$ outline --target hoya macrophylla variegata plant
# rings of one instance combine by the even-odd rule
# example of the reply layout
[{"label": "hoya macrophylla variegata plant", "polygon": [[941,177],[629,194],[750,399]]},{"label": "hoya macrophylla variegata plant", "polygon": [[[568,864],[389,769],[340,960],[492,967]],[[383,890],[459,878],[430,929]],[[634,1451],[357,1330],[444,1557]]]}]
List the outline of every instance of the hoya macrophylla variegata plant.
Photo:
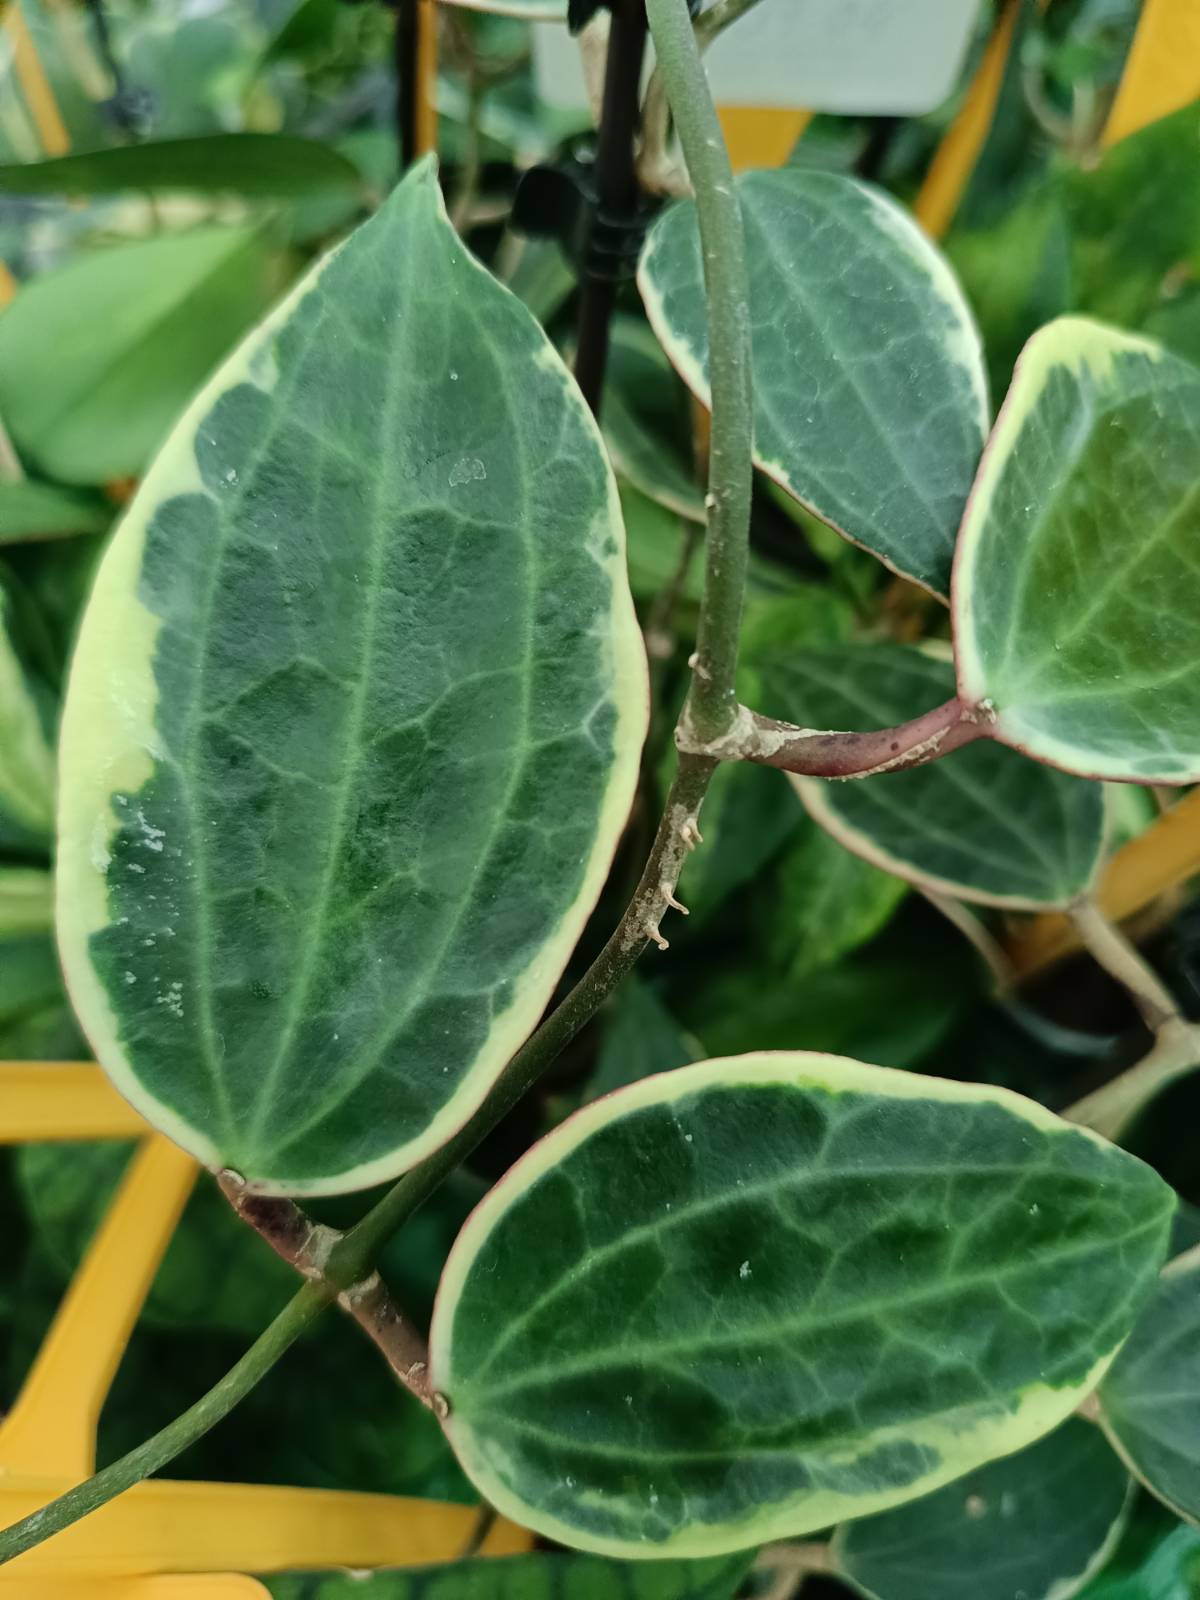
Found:
[{"label": "hoya macrophylla variegata plant", "polygon": [[537,323],[462,247],[445,216],[433,167],[417,168],[376,216],[315,268],[206,386],[177,425],[107,551],[82,625],[62,729],[58,934],[73,1002],[106,1071],[147,1117],[212,1167],[231,1169],[257,1190],[307,1194],[362,1187],[408,1168],[464,1123],[541,1013],[597,895],[630,804],[647,709],[644,656],[623,568],[623,532],[614,483],[591,415]]},{"label": "hoya macrophylla variegata plant", "polygon": [[[514,1520],[574,1548],[631,1559],[718,1557],[915,1504],[1047,1438],[1037,1466],[1095,1454],[1065,1422],[1109,1372],[1105,1421],[1132,1470],[1164,1477],[1135,1363],[1117,1358],[1155,1294],[1174,1198],[1148,1165],[1019,1095],[802,1051],[707,1061],[622,1087],[537,1141],[468,1220],[445,1266],[427,1351],[372,1270],[381,1244],[552,1062],[661,931],[718,762],[741,759],[785,769],[827,833],[878,867],[935,892],[1012,911],[1074,906],[1090,889],[1104,850],[1100,779],[1180,783],[1200,779],[1200,561],[1196,561],[1200,373],[1151,344],[1076,318],[1053,323],[1029,343],[993,432],[978,333],[951,269],[894,201],[853,179],[798,169],[725,181],[715,113],[699,141],[686,107],[706,102],[698,54],[688,99],[671,91],[697,194],[657,221],[640,265],[643,300],[669,362],[714,413],[709,494],[692,496],[682,455],[664,464],[637,434],[636,406],[609,418],[618,461],[648,495],[708,528],[693,685],[676,727],[679,764],[643,875],[618,926],[568,998],[538,1026],[600,893],[631,808],[648,720],[646,660],[628,588],[620,500],[598,425],[538,322],[458,243],[428,163],[309,273],[217,372],[178,422],[103,556],[70,676],[59,764],[58,938],[75,1007],[104,1068],[147,1118],[217,1172],[243,1214],[314,1281],[239,1370],[274,1359],[324,1300],[350,1310],[432,1411],[480,1494]],[[753,666],[759,704],[739,707],[734,694],[752,459],[811,514],[949,604],[953,639],[940,647],[780,639]],[[1080,1582],[1124,1515],[1126,1473],[1104,1457],[1102,1499],[1036,1581]],[[397,1186],[347,1235],[316,1227],[290,1198],[350,1191],[399,1174]],[[891,1600],[879,1522],[834,1541],[855,1581]],[[681,0],[648,0],[651,15],[668,78],[695,41]],[[952,1573],[970,1532],[916,1520],[904,1532]],[[750,269],[738,287],[740,228]]]},{"label": "hoya macrophylla variegata plant", "polygon": [[708,1555],[813,1531],[923,1495],[988,1460],[1017,1450],[1068,1417],[1108,1366],[1153,1288],[1165,1251],[1175,1196],[1143,1163],[1014,1094],[803,1053],[718,1059],[642,1081],[584,1109],[542,1141],[484,1199],[459,1237],[444,1271],[431,1334],[431,1377],[450,1409],[446,1426],[460,1460],[485,1497],[510,1517],[564,1543],[616,1555]]}]

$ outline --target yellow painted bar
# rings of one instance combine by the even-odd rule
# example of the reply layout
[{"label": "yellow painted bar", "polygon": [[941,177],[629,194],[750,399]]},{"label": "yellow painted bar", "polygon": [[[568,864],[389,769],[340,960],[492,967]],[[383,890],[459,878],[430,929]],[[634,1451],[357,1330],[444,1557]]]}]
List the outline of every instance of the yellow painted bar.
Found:
[{"label": "yellow painted bar", "polygon": [[786,162],[795,144],[807,127],[813,116],[811,111],[756,107],[722,106],[717,109],[735,173],[756,168],[774,168]]},{"label": "yellow painted bar", "polygon": [[51,157],[64,155],[70,150],[70,139],[52,90],[20,7],[19,0],[10,0],[4,12],[3,25],[11,41],[14,67],[18,83],[33,119],[45,154]]},{"label": "yellow painted bar", "polygon": [[117,1092],[97,1065],[90,1063],[0,1061],[0,1145],[59,1140],[78,1140],[145,1136],[150,1130],[142,1118]]},{"label": "yellow painted bar", "polygon": [[95,1471],[95,1434],[100,1411],[143,1302],[193,1185],[198,1168],[192,1158],[161,1136],[154,1136],[139,1148],[65,1297],[12,1410],[0,1425],[0,1464],[10,1474],[78,1480]]},{"label": "yellow painted bar", "polygon": [[417,158],[436,151],[438,144],[437,82],[438,74],[438,36],[439,18],[437,0],[419,0],[417,19],[418,38],[417,47],[417,75],[418,89],[416,115],[415,153]]},{"label": "yellow painted bar", "polygon": [[914,214],[931,237],[942,238],[952,222],[992,126],[1019,15],[1021,0],[1008,0],[958,114],[941,142],[914,204]]},{"label": "yellow painted bar", "polygon": [[7,1569],[0,1569],[0,1596],[23,1600],[270,1600],[269,1591],[257,1580],[244,1575],[230,1574],[171,1575],[81,1582],[79,1578],[48,1578],[32,1582],[19,1574],[6,1576]]},{"label": "yellow painted bar", "polygon": [[1107,147],[1200,97],[1200,3],[1196,0],[1143,0],[1142,12],[1116,96],[1101,141]]},{"label": "yellow painted bar", "polygon": [[[420,1565],[453,1560],[463,1553],[477,1525],[477,1508],[410,1498],[271,1486],[156,1480],[142,1483],[0,1570],[30,1583],[43,1577],[76,1581],[86,1576],[113,1579],[172,1572],[255,1572]],[[63,1481],[14,1483],[0,1478],[0,1520],[5,1526],[39,1508],[68,1485]],[[500,1518],[489,1532],[480,1553],[494,1555],[522,1553],[533,1547],[531,1534]]]}]

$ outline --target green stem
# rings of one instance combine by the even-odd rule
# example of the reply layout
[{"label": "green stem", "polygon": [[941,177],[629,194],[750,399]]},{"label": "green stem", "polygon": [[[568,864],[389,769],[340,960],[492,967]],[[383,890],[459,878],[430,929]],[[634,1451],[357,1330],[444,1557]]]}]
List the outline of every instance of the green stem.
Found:
[{"label": "green stem", "polygon": [[1071,906],[1069,914],[1085,947],[1097,962],[1126,989],[1149,1029],[1157,1035],[1166,1025],[1182,1022],[1181,1014],[1173,996],[1134,946],[1100,909],[1093,897],[1085,897]]},{"label": "green stem", "polygon": [[712,417],[708,495],[705,601],[699,620],[693,684],[683,715],[689,737],[701,743],[718,740],[732,729],[737,713],[735,675],[748,554],[752,483],[753,422],[748,277],[743,223],[729,159],[685,0],[647,0],[647,13],[658,62],[695,195],[706,290]]},{"label": "green stem", "polygon": [[328,1298],[325,1290],[307,1283],[230,1371],[199,1401],[155,1435],[116,1462],[0,1533],[0,1563],[6,1563],[87,1515],[163,1467],[217,1424],[248,1394],[323,1310]]},{"label": "green stem", "polygon": [[[659,928],[666,910],[678,906],[673,896],[684,861],[700,839],[697,815],[717,763],[709,756],[683,752],[641,881],[617,928],[586,973],[510,1062],[475,1115],[450,1141],[399,1180],[382,1200],[331,1248],[320,1279],[305,1285],[235,1367],[203,1398],[161,1432],[117,1462],[0,1534],[0,1564],[54,1535],[167,1464],[232,1410],[334,1297],[364,1280],[380,1247],[527,1092],[633,967],[650,942],[667,947]],[[750,355],[744,237],[729,162],[683,0],[647,0],[664,76],[680,126],[700,210],[712,358],[713,418],[708,559],[696,680],[679,722],[718,739],[735,717],[734,676],[747,556],[751,477]]]}]

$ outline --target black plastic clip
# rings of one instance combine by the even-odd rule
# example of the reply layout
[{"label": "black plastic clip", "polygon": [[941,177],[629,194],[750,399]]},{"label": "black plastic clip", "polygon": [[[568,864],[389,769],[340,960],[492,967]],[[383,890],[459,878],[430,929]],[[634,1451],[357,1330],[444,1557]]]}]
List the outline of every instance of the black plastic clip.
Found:
[{"label": "black plastic clip", "polygon": [[580,277],[617,284],[634,276],[646,233],[662,202],[653,196],[641,195],[634,211],[619,214],[601,206],[596,192],[594,163],[585,153],[576,153],[556,162],[537,165],[522,176],[515,195],[512,222],[516,230],[530,237],[556,239]]}]

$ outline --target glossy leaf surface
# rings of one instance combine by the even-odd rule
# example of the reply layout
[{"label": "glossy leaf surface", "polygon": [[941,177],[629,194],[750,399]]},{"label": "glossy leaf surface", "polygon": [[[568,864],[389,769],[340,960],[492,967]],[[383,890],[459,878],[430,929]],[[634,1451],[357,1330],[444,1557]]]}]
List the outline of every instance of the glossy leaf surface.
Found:
[{"label": "glossy leaf surface", "polygon": [[[24,286],[0,318],[0,409],[17,445],[42,472],[67,484],[99,484],[115,477],[140,474],[193,391],[274,297],[279,285],[278,269],[261,228],[209,226],[89,252]],[[47,343],[46,328],[55,329],[54,341]]]},{"label": "glossy leaf surface", "polygon": [[1022,354],[964,519],[955,574],[954,610],[960,686],[967,703],[990,702],[998,737],[1067,770],[1127,781],[1180,783],[1200,778],[1200,573],[1200,498],[1195,471],[1200,441],[1200,371],[1154,344],[1079,318],[1061,318],[1033,336]]},{"label": "glossy leaf surface", "polygon": [[[922,885],[978,902],[1026,909],[1066,904],[1087,888],[1098,863],[1103,838],[1103,792],[1100,785],[1055,771],[993,741],[981,740],[925,766],[846,783],[796,777],[792,780],[813,817],[848,848],[882,868]],[[807,727],[873,730],[895,725],[928,710],[954,696],[954,671],[949,661],[909,646],[879,643],[778,651],[758,662],[763,711]]]},{"label": "glossy leaf surface", "polygon": [[[748,174],[737,181],[748,243],[757,464],[817,516],[897,570],[943,596],[948,593],[955,536],[985,437],[989,413],[978,334],[952,271],[910,218],[885,194],[841,175],[792,168]],[[708,403],[707,356],[701,262],[693,202],[673,206],[655,226],[643,256],[638,278],[651,323],[671,360],[695,393]]]},{"label": "glossy leaf surface", "polygon": [[1101,1416],[1117,1448],[1147,1487],[1181,1516],[1200,1523],[1200,1249],[1172,1263],[1163,1274],[1147,1308],[1101,1389]]},{"label": "glossy leaf surface", "polygon": [[456,1243],[443,1276],[431,1334],[431,1380],[449,1401],[448,1434],[463,1466],[487,1498],[512,1519],[572,1546],[645,1556],[714,1554],[812,1530],[914,1498],[1043,1434],[1068,1415],[1104,1369],[1152,1289],[1174,1207],[1171,1191],[1142,1163],[1014,1095],[808,1054],[776,1054],[703,1063],[636,1084],[577,1114],[539,1143],[481,1203]]},{"label": "glossy leaf surface", "polygon": [[750,1558],[744,1555],[692,1562],[663,1562],[652,1565],[614,1562],[591,1556],[537,1553],[523,1556],[474,1560],[404,1572],[380,1573],[369,1577],[337,1575],[271,1578],[266,1581],[274,1600],[732,1600],[749,1568]]},{"label": "glossy leaf surface", "polygon": [[912,1504],[842,1526],[834,1541],[834,1564],[865,1594],[876,1600],[1011,1600],[1069,1600],[1104,1562],[1121,1534],[1133,1488],[1128,1474],[1097,1427],[1071,1418],[1063,1426],[1024,1450],[991,1463]]},{"label": "glossy leaf surface", "polygon": [[148,477],[105,558],[84,621],[64,714],[58,921],[72,997],[103,1066],[147,1117],[207,1163],[233,1168],[262,1190],[315,1193],[360,1187],[406,1169],[464,1122],[540,1014],[596,896],[629,806],[646,714],[644,657],[626,584],[616,491],[595,428],[573,384],[529,314],[469,258],[446,221],[432,168],[422,166],[348,243],[321,263],[195,400]]}]

